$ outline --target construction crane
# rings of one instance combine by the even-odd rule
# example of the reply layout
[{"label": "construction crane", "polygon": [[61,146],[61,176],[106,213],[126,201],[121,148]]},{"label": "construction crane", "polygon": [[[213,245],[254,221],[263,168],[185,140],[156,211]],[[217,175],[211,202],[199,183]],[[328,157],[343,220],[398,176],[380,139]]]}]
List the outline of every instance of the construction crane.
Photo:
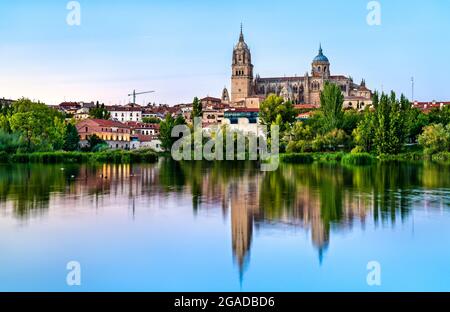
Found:
[{"label": "construction crane", "polygon": [[153,93],[157,91],[152,91],[138,92],[137,94],[136,90],[133,90],[133,93],[127,95],[129,96],[133,96],[133,103],[131,104],[136,104],[136,96],[139,95],[151,93]]}]

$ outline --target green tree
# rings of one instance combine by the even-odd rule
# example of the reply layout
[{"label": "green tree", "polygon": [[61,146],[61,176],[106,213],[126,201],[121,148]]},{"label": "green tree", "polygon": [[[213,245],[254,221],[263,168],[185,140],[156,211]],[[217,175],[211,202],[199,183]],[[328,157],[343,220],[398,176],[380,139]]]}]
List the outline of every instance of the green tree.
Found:
[{"label": "green tree", "polygon": [[365,114],[362,114],[356,110],[352,109],[344,111],[344,115],[343,119],[342,128],[347,134],[351,135],[353,131],[357,128],[359,122],[363,119],[364,115]]},{"label": "green tree", "polygon": [[196,97],[193,100],[193,104],[191,117],[192,121],[195,117],[202,117],[202,104],[200,100]]},{"label": "green tree", "polygon": [[107,120],[111,118],[111,114],[110,113],[106,108],[104,104],[99,104],[99,102],[97,102],[95,107],[93,108],[89,111],[89,115],[91,118],[98,119],[103,119]]},{"label": "green tree", "polygon": [[330,131],[334,129],[339,129],[343,126],[344,114],[343,107],[344,97],[340,89],[337,85],[327,82],[326,82],[323,90],[320,95],[321,110],[322,110],[324,118],[324,123],[323,128],[326,132]]},{"label": "green tree", "polygon": [[259,117],[262,124],[269,126],[276,124],[280,125],[280,130],[284,131],[287,127],[295,122],[298,115],[298,110],[294,106],[291,101],[286,101],[281,97],[274,94],[271,94],[261,103]]},{"label": "green tree", "polygon": [[430,111],[428,115],[430,124],[439,124],[447,125],[450,121],[450,105],[447,105],[441,108],[434,108]]},{"label": "green tree", "polygon": [[433,124],[424,128],[424,132],[420,135],[418,140],[420,145],[424,148],[424,152],[429,155],[441,152],[450,151],[450,123],[445,127],[441,124]]},{"label": "green tree", "polygon": [[67,123],[66,128],[64,141],[64,145],[63,149],[66,151],[75,151],[79,149],[79,143],[80,141],[78,132],[76,126],[71,123]]},{"label": "green tree", "polygon": [[45,151],[59,149],[62,147],[63,138],[65,129],[63,121],[63,115],[55,110],[48,107],[41,103],[34,103],[27,99],[21,99],[13,104],[13,113],[9,119],[10,126],[12,132],[18,133],[25,142],[25,146],[24,151],[28,152],[37,151]]},{"label": "green tree", "polygon": [[170,151],[171,148],[173,144],[179,138],[173,138],[172,135],[172,130],[175,126],[180,125],[186,124],[185,119],[180,115],[175,118],[170,114],[167,114],[165,118],[160,124],[160,135],[161,145],[166,151]]},{"label": "green tree", "polygon": [[375,124],[376,122],[375,113],[366,108],[362,120],[358,124],[357,128],[353,131],[352,135],[353,135],[356,146],[353,152],[371,152],[373,148],[374,144],[375,132]]},{"label": "green tree", "polygon": [[378,99],[378,94],[373,95],[376,109],[375,133],[374,142],[378,154],[398,154],[401,150],[405,142],[407,135],[407,129],[405,127],[404,110],[408,109],[401,107],[406,104],[405,99],[403,95],[400,101],[397,100],[394,92],[389,96],[383,93]]},{"label": "green tree", "polygon": [[87,137],[88,146],[88,150],[91,151],[95,151],[106,145],[106,142],[96,135],[94,134],[92,135]]},{"label": "green tree", "polygon": [[142,120],[143,123],[150,124],[158,124],[162,121],[159,118],[155,117],[144,117]]},{"label": "green tree", "polygon": [[24,143],[19,134],[15,133],[9,133],[2,130],[0,130],[0,152],[5,152],[8,154],[13,154],[24,145]]}]

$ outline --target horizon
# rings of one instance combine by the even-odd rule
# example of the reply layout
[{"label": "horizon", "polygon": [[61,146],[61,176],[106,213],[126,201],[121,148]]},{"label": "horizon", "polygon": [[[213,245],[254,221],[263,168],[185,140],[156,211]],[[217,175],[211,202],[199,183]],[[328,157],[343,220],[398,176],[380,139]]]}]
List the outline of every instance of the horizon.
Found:
[{"label": "horizon", "polygon": [[[124,105],[132,101],[127,95],[134,89],[138,91],[157,90],[154,94],[137,97],[137,104],[157,103],[173,105],[192,102],[193,97],[219,97],[224,86],[230,90],[232,48],[237,43],[242,21],[245,39],[252,52],[254,72],[262,77],[302,76],[306,71],[310,72],[310,66],[321,42],[325,55],[331,60],[331,74],[352,76],[356,84],[364,78],[372,91],[397,92],[411,98],[411,76],[415,81],[414,100],[421,102],[441,102],[450,101],[446,85],[450,64],[437,55],[449,55],[450,43],[444,40],[450,22],[446,16],[450,11],[450,3],[435,0],[422,4],[399,1],[392,3],[381,1],[381,26],[369,26],[366,21],[368,1],[354,0],[344,6],[327,0],[320,3],[305,1],[283,1],[275,6],[269,1],[249,1],[206,4],[205,0],[187,4],[176,0],[163,3],[134,0],[126,3],[112,3],[103,0],[92,3],[81,1],[81,26],[69,26],[66,22],[68,1],[57,2],[48,0],[37,3],[21,1],[0,4],[0,10],[9,12],[0,22],[0,60],[3,74],[0,80],[0,98],[13,99],[24,97],[51,105],[72,101],[99,102],[108,105]],[[317,16],[324,20],[321,24],[317,22]],[[329,25],[335,25],[331,31]]]}]

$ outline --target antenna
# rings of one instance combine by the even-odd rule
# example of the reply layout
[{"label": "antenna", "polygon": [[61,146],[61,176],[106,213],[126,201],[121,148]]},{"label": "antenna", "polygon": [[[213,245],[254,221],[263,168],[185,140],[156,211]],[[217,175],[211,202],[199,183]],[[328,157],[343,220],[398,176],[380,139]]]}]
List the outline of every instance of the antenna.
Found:
[{"label": "antenna", "polygon": [[412,102],[414,102],[414,88],[415,84],[414,77],[411,77],[411,81],[412,93]]}]

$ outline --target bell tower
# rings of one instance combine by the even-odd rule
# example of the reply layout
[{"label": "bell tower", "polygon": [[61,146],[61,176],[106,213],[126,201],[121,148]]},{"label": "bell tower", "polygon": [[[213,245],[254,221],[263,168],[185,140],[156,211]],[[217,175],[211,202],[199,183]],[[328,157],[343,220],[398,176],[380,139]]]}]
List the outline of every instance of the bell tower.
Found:
[{"label": "bell tower", "polygon": [[234,48],[233,52],[232,67],[231,90],[231,101],[235,102],[250,96],[252,95],[253,70],[253,66],[251,62],[251,54],[250,50],[245,42],[241,23],[241,30],[239,40]]}]

